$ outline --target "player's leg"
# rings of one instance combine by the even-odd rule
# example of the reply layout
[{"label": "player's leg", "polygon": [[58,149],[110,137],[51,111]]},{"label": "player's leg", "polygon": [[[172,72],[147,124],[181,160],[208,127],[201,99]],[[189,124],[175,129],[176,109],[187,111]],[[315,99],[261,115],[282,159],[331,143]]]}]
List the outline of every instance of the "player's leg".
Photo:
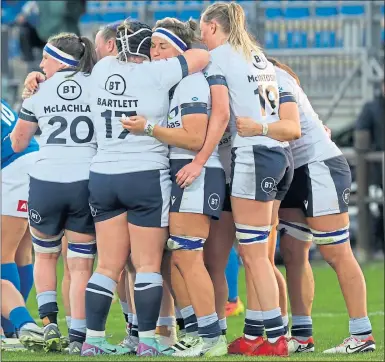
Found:
[{"label": "player's leg", "polygon": [[37,302],[39,311],[39,315],[44,327],[45,339],[45,347],[46,351],[59,351],[62,349],[60,332],[58,328],[57,317],[58,313],[57,294],[57,263],[61,250],[61,241],[63,234],[66,204],[68,196],[65,191],[65,184],[58,183],[39,180],[31,177],[28,205],[29,213],[30,231],[35,253],[34,276],[37,298]]},{"label": "player's leg", "polygon": [[278,212],[281,201],[275,199],[273,208],[272,225],[269,237],[268,244],[268,249],[269,259],[273,267],[275,276],[277,281],[279,292],[279,304],[281,309],[281,313],[283,320],[286,335],[288,332],[288,325],[289,319],[288,319],[287,296],[287,290],[286,281],[284,277],[280,271],[275,264],[275,258],[277,239]]},{"label": "player's leg", "polygon": [[[275,199],[280,200],[279,194],[285,190],[286,184],[291,182],[292,174],[289,156],[284,149],[270,149],[260,146],[233,148],[232,180],[231,189],[231,201],[236,230],[236,235],[239,242],[239,250],[244,264],[247,283],[249,286],[251,280],[255,290],[262,313],[263,324],[267,335],[267,340],[257,346],[251,353],[255,355],[279,355],[284,356],[288,354],[281,311],[279,307],[279,290],[273,267],[269,259],[268,240],[272,224],[275,220],[273,213]],[[249,317],[247,314],[245,327],[247,327]],[[265,159],[274,160],[266,164]],[[253,319],[260,317],[255,315]]]},{"label": "player's leg", "polygon": [[174,300],[168,285],[168,283],[164,282],[163,287],[163,293],[160,312],[157,324],[156,334],[159,340],[162,345],[170,346],[174,345],[177,341],[176,326],[175,311],[174,306]]},{"label": "player's leg", "polygon": [[39,231],[31,226],[30,230],[35,252],[34,276],[37,298],[37,302],[39,311],[39,315],[44,327],[46,351],[61,351],[62,347],[61,342],[61,334],[58,328],[58,323],[57,318],[58,314],[57,293],[57,263],[61,250],[61,246],[62,232],[53,232],[54,236]]},{"label": "player's leg", "polygon": [[[68,267],[67,257],[68,247],[68,242],[67,238],[63,235],[62,242],[62,249],[61,253],[63,265],[63,275],[61,287],[63,306],[65,313],[66,324],[68,331],[69,336],[69,331],[71,327],[71,317],[70,294],[70,286],[71,280],[70,273]],[[63,347],[69,344],[69,337],[62,337],[62,343]]]},{"label": "player's leg", "polygon": [[244,313],[244,305],[239,296],[238,282],[239,278],[239,262],[237,249],[234,245],[231,250],[225,272],[229,292],[228,295],[228,300],[226,304],[226,317],[235,316]]},{"label": "player's leg", "polygon": [[[180,329],[179,334],[179,340],[177,344],[180,350],[189,348],[194,342],[198,340],[198,325],[197,318],[195,314],[186,284],[180,271],[172,260],[170,262],[170,274],[172,290],[175,300],[176,309],[180,314],[179,318],[183,321],[179,321],[179,325]],[[166,252],[171,257],[171,252]]]},{"label": "player's leg", "polygon": [[[35,159],[35,151],[20,157],[1,169],[2,176],[1,179],[2,190],[1,213],[1,277],[13,283],[17,290],[20,290],[20,276],[17,265],[15,262],[15,256],[20,243],[23,239],[23,249],[27,250],[27,240],[23,238],[26,233],[28,225],[28,202],[27,204],[29,180],[28,172]],[[1,323],[6,335],[11,336],[15,333],[14,325],[2,317]],[[26,282],[23,286],[26,295],[30,279],[30,267],[26,267],[21,270],[22,277]],[[22,262],[28,262],[26,254]],[[30,264],[21,264],[22,266]]]},{"label": "player's leg", "polygon": [[95,227],[88,200],[89,199],[88,180],[65,185],[68,189],[68,194],[73,195],[70,201],[65,226],[66,231],[65,234],[68,242],[67,261],[71,281],[69,293],[71,316],[71,325],[69,333],[69,353],[79,355],[86,337],[86,321],[85,296],[87,284],[92,274],[94,260],[96,252]]},{"label": "player's leg", "polygon": [[127,335],[120,344],[120,345],[129,349],[135,352],[139,343],[138,326],[138,320],[136,312],[135,304],[134,299],[134,288],[136,276],[136,272],[134,267],[130,256],[128,259],[127,264],[125,269],[126,275],[126,281],[125,285],[126,289],[126,296],[129,313],[128,316],[128,324],[126,328]]},{"label": "player's leg", "polygon": [[120,279],[117,286],[117,293],[119,298],[119,302],[121,306],[122,311],[126,325],[128,324],[128,316],[129,312],[127,300],[126,289],[126,281],[127,277],[125,268],[122,272]]},{"label": "player's leg", "polygon": [[[216,311],[218,315],[220,327],[223,335],[225,335],[227,330],[226,315],[226,309],[229,292],[225,273],[226,267],[228,263],[229,255],[235,239],[235,227],[231,212],[222,212],[219,220],[212,220],[211,223],[209,236],[204,247],[204,257],[205,263],[214,287]],[[233,278],[238,278],[238,270],[236,270]],[[241,309],[238,313],[242,313]]]},{"label": "player's leg", "polygon": [[[17,266],[15,262],[15,256],[18,246],[26,231],[28,224],[27,219],[19,217],[5,215],[1,215],[1,226],[2,224],[1,233],[1,274],[2,278],[11,282],[17,290],[20,290],[20,279]],[[11,337],[15,332],[15,328],[11,322],[2,316],[1,323],[6,337]],[[4,298],[2,293],[2,303]]]},{"label": "player's leg", "polygon": [[69,354],[80,354],[82,346],[86,337],[86,321],[85,298],[86,288],[92,273],[94,259],[96,252],[95,234],[86,234],[75,232],[70,230],[66,230],[66,235],[68,242],[67,262],[71,281],[69,291],[69,295],[71,315],[71,322],[69,332]]},{"label": "player's leg", "polygon": [[1,314],[12,322],[19,331],[19,339],[24,346],[29,349],[38,351],[43,349],[44,343],[44,332],[42,328],[38,327],[26,308],[23,297],[11,282],[1,279],[1,286],[2,294],[4,297],[1,306]]},{"label": "player's leg", "polygon": [[335,271],[344,297],[349,317],[349,332],[351,337],[344,340],[342,344],[323,352],[327,353],[352,353],[374,351],[376,346],[372,334],[372,328],[367,311],[367,304],[366,285],[363,273],[358,263],[353,254],[349,240],[349,221],[348,212],[345,213],[308,218],[308,223],[314,235],[314,241],[318,246],[323,257]]},{"label": "player's leg", "polygon": [[307,208],[307,222],[313,235],[313,242],[319,246],[321,254],[336,272],[345,301],[350,319],[349,326],[350,337],[344,340],[342,344],[325,351],[327,353],[352,353],[372,351],[376,348],[372,333],[371,324],[367,314],[366,295],[366,286],[363,274],[351,250],[349,235],[349,220],[348,209],[351,181],[351,177],[349,165],[343,156],[338,156],[321,162],[314,162],[307,165],[307,170],[309,177],[312,181],[311,194]]},{"label": "player's leg", "polygon": [[[280,230],[280,249],[284,262],[286,270],[286,274],[292,317],[291,337],[289,343],[289,353],[302,352],[314,352],[314,347],[312,321],[311,314],[314,297],[314,279],[312,269],[309,260],[309,251],[311,247],[313,236],[307,224],[305,216],[303,212],[300,208],[291,208],[286,206],[288,200],[285,200],[279,212],[280,220],[279,228]],[[292,192],[290,191],[289,199]]]},{"label": "player's leg", "polygon": [[[134,298],[138,322],[139,344],[137,350],[138,355],[159,355],[167,347],[161,345],[155,338],[156,325],[158,320],[163,292],[163,279],[161,273],[161,265],[164,247],[168,236],[168,217],[171,183],[168,170],[154,170],[134,173],[130,175],[129,182],[120,186],[125,198],[125,203],[128,207],[128,222],[131,245],[131,259],[136,272],[134,291]],[[132,195],[125,191],[131,186]]]},{"label": "player's leg", "polygon": [[26,302],[33,286],[33,275],[32,252],[32,241],[30,233],[28,227],[20,242],[16,252],[15,259],[18,269],[20,281],[20,292]]},{"label": "player's leg", "polygon": [[[82,356],[93,356],[101,354],[125,354],[133,351],[123,347],[108,343],[106,339],[106,322],[116,288],[122,272],[127,262],[130,251],[130,241],[127,223],[127,214],[125,206],[117,201],[118,197],[119,187],[127,187],[126,174],[116,175],[108,175],[91,172],[89,182],[90,197],[89,199],[92,216],[94,217],[98,255],[96,268],[88,282],[85,296],[86,318],[86,340],[82,347]],[[107,182],[111,187],[105,187]]]},{"label": "player's leg", "polygon": [[[205,167],[199,177],[187,188],[181,189],[176,183],[173,177],[172,198],[172,204],[170,208],[170,237],[168,241],[168,247],[172,250],[172,258],[176,267],[182,275],[187,292],[197,319],[198,327],[198,335],[201,337],[198,344],[184,351],[176,351],[176,355],[180,356],[211,355],[222,355],[227,353],[227,346],[224,339],[221,335],[221,330],[215,306],[215,298],[213,282],[205,266],[203,255],[203,246],[209,234],[210,222],[211,217],[218,219],[220,215],[225,194],[225,177],[223,169]],[[183,160],[171,160],[171,174],[175,175],[187,162]],[[173,288],[179,308],[182,297],[178,291],[178,285],[174,285],[174,277]],[[187,312],[184,306],[181,310],[182,315]],[[222,272],[224,275],[225,261]],[[191,308],[188,314],[192,314]]]}]

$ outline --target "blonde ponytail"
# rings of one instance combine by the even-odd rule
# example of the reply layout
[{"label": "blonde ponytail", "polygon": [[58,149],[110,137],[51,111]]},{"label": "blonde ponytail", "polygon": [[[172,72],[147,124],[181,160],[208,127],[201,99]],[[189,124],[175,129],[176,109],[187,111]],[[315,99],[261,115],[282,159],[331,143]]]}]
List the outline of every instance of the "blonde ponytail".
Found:
[{"label": "blonde ponytail", "polygon": [[228,35],[228,43],[235,49],[243,54],[246,59],[250,60],[252,56],[252,52],[261,53],[262,51],[256,40],[254,38],[247,30],[246,19],[243,8],[235,2],[227,3],[219,2],[211,5],[206,9],[202,15],[202,19],[205,23],[214,20],[221,26],[224,33]]}]

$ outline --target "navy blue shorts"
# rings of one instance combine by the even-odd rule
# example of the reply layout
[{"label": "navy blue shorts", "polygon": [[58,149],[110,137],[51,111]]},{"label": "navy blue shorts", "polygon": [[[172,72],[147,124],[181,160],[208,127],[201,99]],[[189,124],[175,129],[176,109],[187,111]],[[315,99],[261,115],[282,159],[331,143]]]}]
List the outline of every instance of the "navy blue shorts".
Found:
[{"label": "navy blue shorts", "polygon": [[290,148],[276,147],[269,148],[265,146],[254,145],[256,146],[239,147],[232,149],[231,182],[231,196],[265,202],[276,200],[283,200],[290,186],[293,176],[293,160]]},{"label": "navy blue shorts", "polygon": [[95,230],[94,223],[89,206],[88,200],[89,196],[88,184],[88,180],[66,183],[53,182],[40,180],[30,177],[29,194],[28,205],[30,225],[42,233],[51,236],[57,235],[64,230],[87,234],[94,234]]},{"label": "navy blue shorts", "polygon": [[281,204],[280,208],[298,208],[302,210],[307,217],[313,217],[343,213],[348,211],[351,183],[351,175],[350,168],[344,156],[341,155],[324,161],[317,161],[307,164],[295,169],[292,183],[284,199]]},{"label": "navy blue shorts", "polygon": [[129,223],[139,226],[146,227],[164,227],[168,226],[168,221],[170,201],[171,182],[168,168],[167,170],[154,170],[134,172],[122,174],[103,174],[91,172],[89,184],[90,196],[89,202],[95,222],[105,221],[121,214],[127,211],[127,218]]},{"label": "navy blue shorts", "polygon": [[194,213],[206,215],[211,217],[214,219],[219,219],[221,214],[225,197],[225,171],[221,168],[207,167],[203,167],[202,171],[199,177],[195,179],[191,185],[183,189],[176,183],[176,175],[178,171],[186,165],[191,162],[191,160],[181,159],[180,160],[170,159],[172,186],[170,212],[189,213]]}]

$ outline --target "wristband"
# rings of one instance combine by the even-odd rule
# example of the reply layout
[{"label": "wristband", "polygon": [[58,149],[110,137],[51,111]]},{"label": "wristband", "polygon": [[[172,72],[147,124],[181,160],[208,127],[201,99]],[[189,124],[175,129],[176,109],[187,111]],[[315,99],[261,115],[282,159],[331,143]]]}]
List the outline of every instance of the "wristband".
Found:
[{"label": "wristband", "polygon": [[262,135],[265,136],[267,135],[268,131],[268,125],[267,123],[263,123],[262,126]]},{"label": "wristband", "polygon": [[144,132],[147,135],[151,137],[153,137],[153,132],[155,125],[148,120],[147,120],[145,125]]}]

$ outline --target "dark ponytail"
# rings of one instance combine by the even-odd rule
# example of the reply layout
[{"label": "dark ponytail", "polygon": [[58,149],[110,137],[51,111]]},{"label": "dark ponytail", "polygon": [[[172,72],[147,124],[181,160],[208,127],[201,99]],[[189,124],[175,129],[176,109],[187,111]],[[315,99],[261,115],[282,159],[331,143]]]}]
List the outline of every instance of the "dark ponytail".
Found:
[{"label": "dark ponytail", "polygon": [[49,38],[48,42],[60,50],[74,57],[79,63],[75,68],[74,66],[75,71],[71,76],[81,72],[87,75],[91,73],[93,68],[97,61],[96,53],[92,41],[86,37],[82,36],[80,37],[73,33],[60,33]]},{"label": "dark ponytail", "polygon": [[84,36],[79,37],[83,47],[84,44],[84,52],[79,61],[77,72],[82,72],[88,75],[91,74],[92,70],[95,65],[97,61],[97,56],[96,54],[94,45],[92,41],[88,38]]}]

